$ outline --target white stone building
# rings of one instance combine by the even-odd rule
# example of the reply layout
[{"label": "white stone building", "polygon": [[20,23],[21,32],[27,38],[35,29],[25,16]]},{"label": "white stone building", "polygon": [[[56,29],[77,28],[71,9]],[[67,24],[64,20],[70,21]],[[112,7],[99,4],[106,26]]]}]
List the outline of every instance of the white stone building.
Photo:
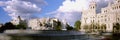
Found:
[{"label": "white stone building", "polygon": [[[55,30],[53,28],[55,24],[54,24],[53,20],[56,21],[58,21],[58,19],[54,18],[38,18],[36,19],[32,19],[28,21],[28,27],[31,27],[32,30]],[[50,26],[46,26],[46,24],[48,25]]]},{"label": "white stone building", "polygon": [[[53,22],[56,21],[60,21],[56,18],[39,18],[31,19],[26,21],[20,18],[20,16],[18,16],[18,18],[12,20],[11,23],[14,23],[12,24],[17,25],[22,22],[26,22],[27,24],[26,23],[27,28],[31,28],[33,30],[54,30],[53,26],[54,28],[56,23]],[[65,25],[66,21],[63,22],[62,20],[62,30],[65,30]],[[46,25],[47,23],[47,27]]]},{"label": "white stone building", "polygon": [[13,20],[9,22],[13,23],[11,24],[17,25],[21,22],[19,21],[26,21],[19,16],[15,19],[11,19]]},{"label": "white stone building", "polygon": [[106,26],[106,31],[111,32],[113,29],[113,24],[116,23],[120,23],[120,0],[114,0],[114,2],[113,3],[109,2],[107,7],[101,9],[101,13],[97,13],[96,11],[97,7],[96,2],[94,1],[91,2],[88,9],[87,10],[83,10],[82,12],[81,23],[81,29],[82,27],[81,31],[86,31],[82,28],[84,28],[84,25],[87,25],[85,24],[90,25],[92,23],[97,23],[101,25],[101,24],[105,24]]},{"label": "white stone building", "polygon": [[19,23],[19,19],[14,19],[10,22],[13,23],[14,25],[18,25]]},{"label": "white stone building", "polygon": [[45,18],[40,18],[42,19],[37,18],[36,19],[32,19],[28,21],[28,27],[31,27],[32,30],[46,30],[46,27],[44,27],[45,24],[47,19]]}]

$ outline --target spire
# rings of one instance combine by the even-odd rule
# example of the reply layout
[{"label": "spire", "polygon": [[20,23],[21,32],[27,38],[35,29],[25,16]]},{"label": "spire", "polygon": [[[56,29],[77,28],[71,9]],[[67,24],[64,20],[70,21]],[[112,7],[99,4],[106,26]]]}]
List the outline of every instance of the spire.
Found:
[{"label": "spire", "polygon": [[96,5],[96,1],[94,0],[92,0],[91,3],[95,3]]},{"label": "spire", "polygon": [[111,0],[108,4],[108,6],[111,6]]},{"label": "spire", "polygon": [[90,6],[90,9],[95,9],[96,7],[96,2],[97,1],[93,0],[90,2],[89,8]]},{"label": "spire", "polygon": [[21,17],[19,16],[18,17],[18,18],[21,22]]},{"label": "spire", "polygon": [[92,2],[95,2],[95,0],[92,0]]},{"label": "spire", "polygon": [[120,1],[120,0],[115,0],[115,3],[119,3]]}]

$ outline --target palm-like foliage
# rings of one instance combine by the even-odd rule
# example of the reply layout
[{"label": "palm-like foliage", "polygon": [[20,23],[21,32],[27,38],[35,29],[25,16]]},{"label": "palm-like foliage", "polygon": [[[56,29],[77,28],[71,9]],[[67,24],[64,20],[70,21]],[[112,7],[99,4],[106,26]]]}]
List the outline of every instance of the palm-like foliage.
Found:
[{"label": "palm-like foliage", "polygon": [[62,27],[60,26],[62,26],[60,21],[57,21],[53,20],[54,24],[53,22],[54,26],[54,29],[57,30],[62,30]]},{"label": "palm-like foliage", "polygon": [[120,24],[119,23],[115,23],[113,26],[113,31],[115,32],[119,32],[120,28]]},{"label": "palm-like foliage", "polygon": [[78,21],[76,21],[74,25],[75,29],[76,30],[80,30],[81,28],[80,29],[81,23],[78,19]]}]

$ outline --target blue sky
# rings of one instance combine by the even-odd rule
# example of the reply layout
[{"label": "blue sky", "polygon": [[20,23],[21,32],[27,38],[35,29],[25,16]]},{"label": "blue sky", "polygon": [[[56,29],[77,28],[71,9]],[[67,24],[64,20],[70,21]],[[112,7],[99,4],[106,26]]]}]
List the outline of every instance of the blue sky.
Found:
[{"label": "blue sky", "polygon": [[9,17],[7,13],[7,12],[4,11],[2,7],[0,7],[0,17],[1,15],[0,19],[0,23],[2,23],[9,22],[11,19],[10,15]]},{"label": "blue sky", "polygon": [[48,17],[46,14],[46,13],[54,11],[58,9],[61,4],[62,6],[62,2],[65,0],[57,0],[59,1],[53,0],[44,0],[48,3],[46,5],[42,6],[42,10],[41,15],[38,16],[41,17]]},{"label": "blue sky", "polygon": [[[42,9],[40,13],[36,14],[33,14],[36,16],[41,18],[44,17],[49,17],[45,15],[47,14],[46,13],[54,11],[58,9],[61,4],[62,6],[62,2],[65,0],[58,0],[60,1],[52,0],[46,0],[44,1],[48,3],[46,4],[41,6],[41,10]],[[1,15],[0,19],[0,23],[4,23],[8,22],[12,20],[10,16],[9,17],[8,12],[7,12],[2,8],[4,7],[0,7],[0,17]],[[3,1],[5,0],[0,0]],[[49,14],[49,16],[50,16],[50,15]]]},{"label": "blue sky", "polygon": [[[81,18],[81,14],[82,10],[85,10],[89,8],[89,3],[93,0],[0,0],[0,23],[5,23],[11,21],[12,19],[16,19],[18,15],[19,16],[20,16],[25,19],[30,18],[40,18],[49,17],[53,17],[57,18],[61,20],[66,20],[69,24],[73,26],[75,21],[82,19]],[[100,8],[102,8],[106,6],[107,6],[107,5],[110,0],[95,0],[97,4],[98,8],[97,6],[98,9],[96,10],[100,11]]]}]

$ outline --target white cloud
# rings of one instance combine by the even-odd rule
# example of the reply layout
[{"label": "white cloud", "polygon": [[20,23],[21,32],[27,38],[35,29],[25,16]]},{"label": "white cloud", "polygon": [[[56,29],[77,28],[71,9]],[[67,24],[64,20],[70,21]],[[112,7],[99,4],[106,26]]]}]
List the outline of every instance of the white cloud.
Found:
[{"label": "white cloud", "polygon": [[66,20],[69,24],[73,26],[73,25],[75,21],[80,19],[81,13],[82,8],[83,9],[87,9],[89,4],[89,0],[77,0],[73,1],[69,0],[65,0],[62,4],[56,11],[49,13],[50,14],[54,15],[54,17],[64,20],[65,18]]},{"label": "white cloud", "polygon": [[65,12],[67,12],[78,11],[78,12],[81,11],[82,7],[83,9],[87,9],[88,8],[89,0],[77,0],[73,1],[69,0],[65,0],[63,3],[63,5],[59,7],[58,11]]},{"label": "white cloud", "polygon": [[[9,16],[13,17],[12,18],[12,19],[16,19],[16,18],[18,15],[25,19],[36,13],[40,13],[41,11],[40,5],[44,4],[46,3],[42,0],[31,0],[33,1],[29,0],[10,0],[6,1],[0,1],[0,6],[5,6],[2,8],[5,8],[3,9],[9,13]],[[39,4],[38,5],[38,3],[39,3]]]},{"label": "white cloud", "polygon": [[5,4],[5,3],[0,1],[0,6],[4,6]]},{"label": "white cloud", "polygon": [[48,3],[43,0],[20,0],[22,1],[31,2],[35,4],[40,6],[43,5],[47,4]]},{"label": "white cloud", "polygon": [[[50,14],[54,15],[54,17],[60,18],[59,19],[66,19],[67,22],[69,22],[73,26],[74,22],[77,20],[79,20],[81,18],[81,11],[84,10],[88,9],[89,6],[89,4],[92,0],[65,0],[62,4],[56,11],[54,11],[48,14]],[[106,1],[106,0],[95,0],[97,2],[97,6],[101,6],[97,8],[100,8],[107,6],[106,4],[108,4],[108,0]],[[103,3],[105,3],[103,4]],[[110,0],[111,1],[111,0]],[[102,6],[103,5],[103,6]],[[99,10],[99,9],[98,10]]]}]

